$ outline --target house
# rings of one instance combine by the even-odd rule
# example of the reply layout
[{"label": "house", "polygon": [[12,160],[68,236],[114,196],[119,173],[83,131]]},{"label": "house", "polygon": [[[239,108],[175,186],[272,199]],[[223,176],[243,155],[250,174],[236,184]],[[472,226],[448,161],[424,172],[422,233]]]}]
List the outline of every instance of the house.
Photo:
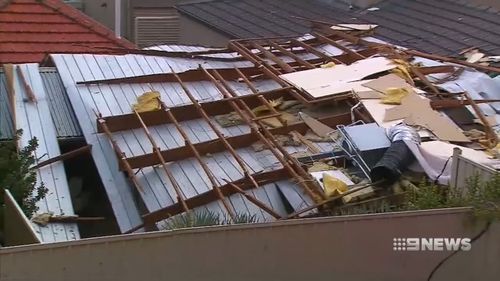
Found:
[{"label": "house", "polygon": [[30,0],[26,1],[16,0],[2,0],[0,4],[0,64],[13,63],[26,63],[33,62],[40,63],[49,53],[115,53],[119,50],[135,48],[135,45],[124,39],[116,38],[111,30],[69,5],[57,0],[46,0],[42,1]]},{"label": "house", "polygon": [[204,37],[200,37],[198,42],[189,42],[194,44],[215,43],[216,46],[224,46],[228,39],[285,36],[298,36],[311,31],[311,23],[308,19],[332,24],[361,22],[379,25],[376,38],[398,45],[436,54],[456,56],[464,49],[475,47],[490,55],[500,55],[500,9],[498,1],[466,1],[446,0],[442,1],[420,0],[345,1],[321,0],[304,1],[298,0],[278,0],[246,1],[216,0],[214,1],[199,1],[175,6],[186,22],[193,21],[192,26],[198,29],[182,31],[197,34],[217,32],[216,42],[208,42]]},{"label": "house", "polygon": [[[72,7],[57,0],[36,1],[32,0],[9,0],[0,2],[0,63],[3,67],[0,71],[0,141],[11,140],[18,129],[23,129],[23,134],[18,144],[25,146],[32,137],[37,137],[39,144],[36,154],[39,162],[59,157],[63,153],[86,145],[64,87],[56,69],[52,67],[39,67],[35,64],[23,63],[42,63],[50,53],[121,53],[136,46],[124,39],[116,38],[111,30]],[[38,205],[40,214],[45,213],[72,215],[74,212],[69,179],[78,177],[92,179],[92,159],[75,163],[82,169],[66,168],[61,162],[43,167],[36,171],[39,183],[43,181],[48,189],[48,194]],[[51,242],[80,239],[80,234],[76,223],[66,224],[54,224],[46,228],[33,223],[38,242]],[[37,103],[25,103],[24,99],[30,99],[32,94]],[[98,182],[89,183],[89,185],[99,186]]]}]

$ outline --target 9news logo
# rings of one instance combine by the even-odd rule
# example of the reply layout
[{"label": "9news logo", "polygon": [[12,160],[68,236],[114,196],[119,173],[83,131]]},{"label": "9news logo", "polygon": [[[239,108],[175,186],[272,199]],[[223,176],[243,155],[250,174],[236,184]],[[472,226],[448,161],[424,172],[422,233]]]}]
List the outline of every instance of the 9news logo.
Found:
[{"label": "9news logo", "polygon": [[393,238],[393,250],[396,251],[471,251],[471,238]]}]

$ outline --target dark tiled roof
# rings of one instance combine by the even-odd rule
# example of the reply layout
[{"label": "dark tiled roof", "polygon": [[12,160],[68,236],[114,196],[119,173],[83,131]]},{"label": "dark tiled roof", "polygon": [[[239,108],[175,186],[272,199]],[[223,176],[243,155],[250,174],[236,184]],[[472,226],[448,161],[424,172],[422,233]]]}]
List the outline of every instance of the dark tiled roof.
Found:
[{"label": "dark tiled roof", "polygon": [[112,31],[72,7],[57,0],[1,0],[0,5],[0,63],[14,63],[41,62],[47,53],[104,53],[117,48],[135,48],[133,44],[125,40],[116,38]]},{"label": "dark tiled roof", "polygon": [[179,11],[204,23],[234,38],[300,35],[310,31],[310,23],[294,17],[300,17],[335,23],[371,23],[378,24],[377,37],[386,41],[432,53],[437,53],[447,55],[455,55],[460,51],[469,47],[477,47],[489,54],[500,54],[500,12],[492,8],[467,4],[462,0],[385,0],[376,5],[380,10],[374,11],[351,9],[344,2],[332,0],[249,0],[233,1],[223,0],[180,5],[177,7]]}]

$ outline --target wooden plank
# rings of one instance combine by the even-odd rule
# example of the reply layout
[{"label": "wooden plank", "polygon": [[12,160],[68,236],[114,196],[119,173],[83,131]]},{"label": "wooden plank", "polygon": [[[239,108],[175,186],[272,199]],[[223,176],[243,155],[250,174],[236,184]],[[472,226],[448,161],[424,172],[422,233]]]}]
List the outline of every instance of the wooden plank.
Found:
[{"label": "wooden plank", "polygon": [[5,217],[3,222],[4,240],[4,246],[15,246],[41,243],[41,242],[31,222],[25,215],[13,197],[8,189],[4,189],[4,215]]}]

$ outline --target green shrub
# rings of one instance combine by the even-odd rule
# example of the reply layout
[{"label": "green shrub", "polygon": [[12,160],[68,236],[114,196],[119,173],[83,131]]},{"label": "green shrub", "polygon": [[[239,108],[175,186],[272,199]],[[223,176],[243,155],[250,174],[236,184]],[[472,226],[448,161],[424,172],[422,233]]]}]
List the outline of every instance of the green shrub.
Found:
[{"label": "green shrub", "polygon": [[[36,171],[31,168],[36,162],[34,153],[38,146],[38,141],[35,137],[29,141],[28,145],[21,149],[17,153],[16,144],[23,132],[19,129],[13,141],[5,142],[0,144],[0,206],[3,206],[4,202],[3,190],[8,189],[26,215],[29,219],[37,210],[36,202],[37,202],[46,196],[47,190],[42,182],[37,185],[37,178]],[[0,208],[0,214],[3,218],[3,208]]]},{"label": "green shrub", "polygon": [[440,208],[461,207],[473,207],[475,214],[479,217],[484,218],[489,220],[494,219],[500,219],[500,174],[496,174],[490,179],[486,181],[480,178],[479,175],[474,175],[467,180],[465,188],[462,190],[451,189],[431,184],[421,184],[418,189],[408,191],[404,206],[405,210],[420,210]]},{"label": "green shrub", "polygon": [[166,230],[170,230],[188,228],[208,226],[233,224],[252,223],[258,222],[256,215],[253,215],[245,213],[240,213],[236,214],[234,220],[225,217],[225,216],[221,218],[219,214],[208,210],[200,211],[195,211],[191,210],[191,211],[174,216],[168,219],[164,227],[162,227]]}]

